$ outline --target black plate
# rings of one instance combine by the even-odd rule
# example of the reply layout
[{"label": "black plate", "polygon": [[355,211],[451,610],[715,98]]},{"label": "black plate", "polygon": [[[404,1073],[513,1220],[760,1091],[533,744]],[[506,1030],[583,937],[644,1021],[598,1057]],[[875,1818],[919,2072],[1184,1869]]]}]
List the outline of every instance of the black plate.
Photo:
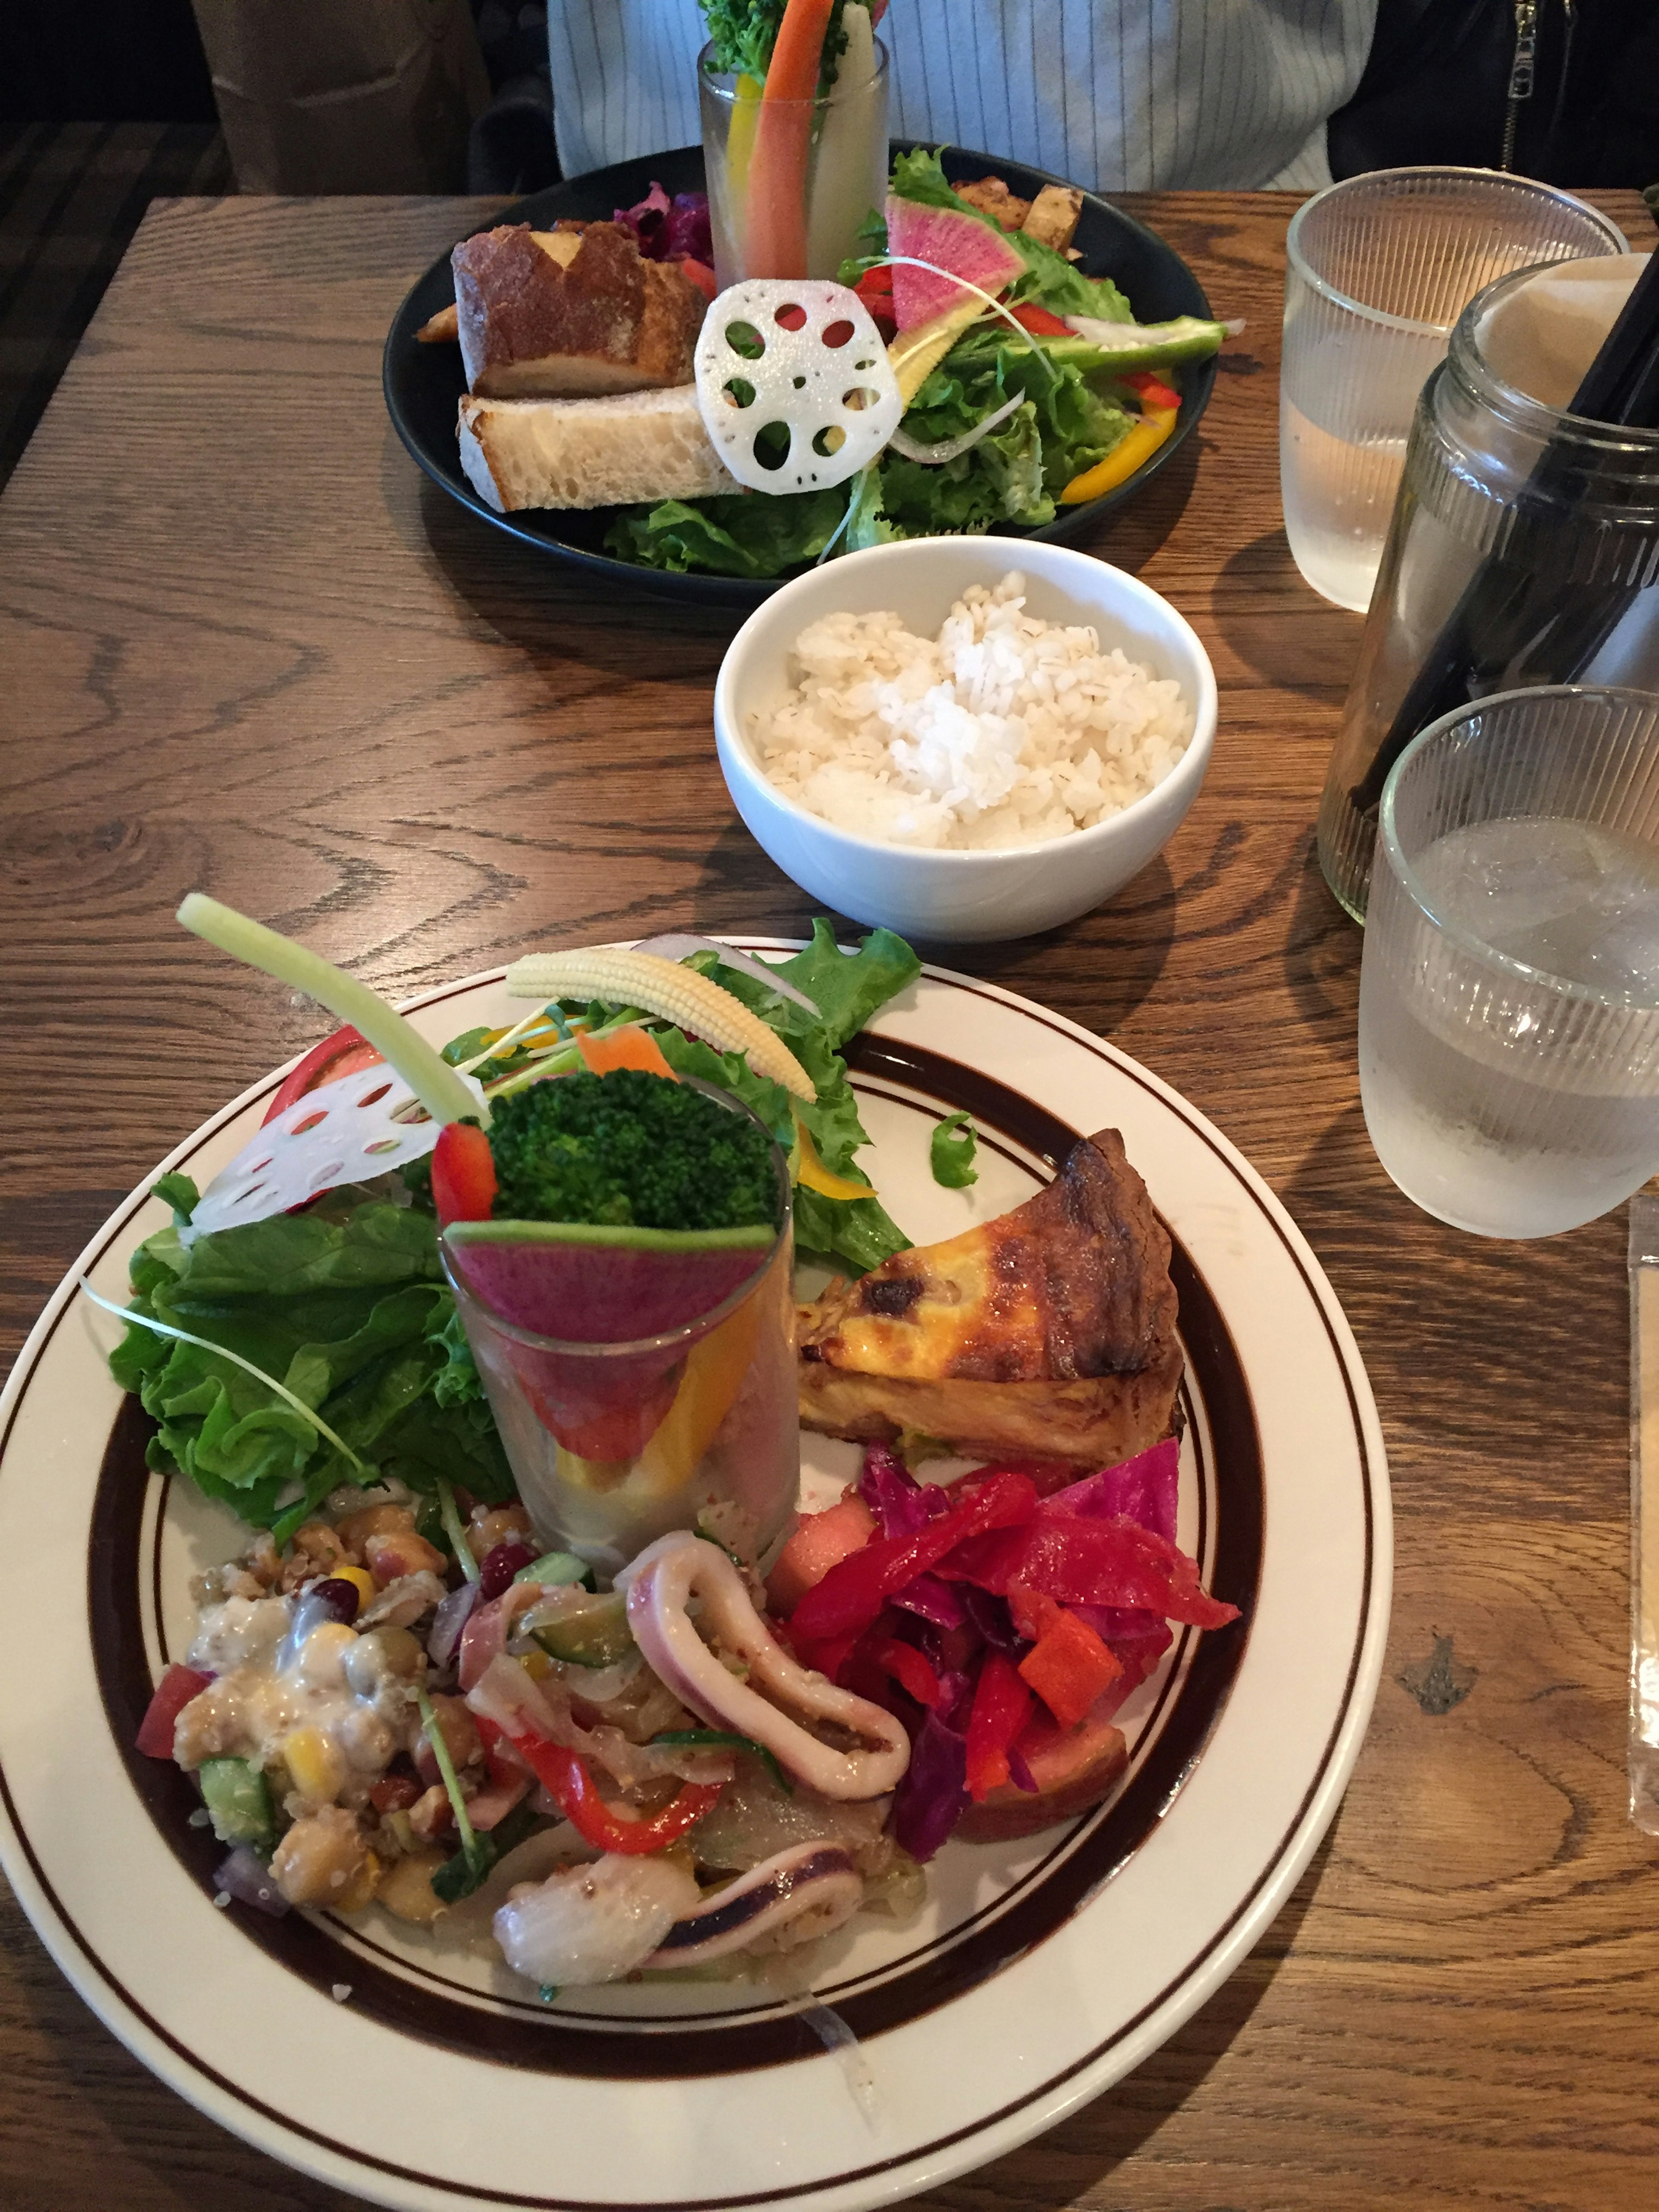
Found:
[{"label": "black plate", "polygon": [[[457,346],[419,344],[417,329],[454,297],[449,256],[446,254],[411,288],[390,328],[384,354],[383,383],[391,420],[410,453],[434,482],[488,524],[612,583],[625,582],[682,601],[746,609],[756,606],[784,580],[756,581],[711,575],[668,574],[606,554],[603,543],[617,510],[526,510],[498,515],[476,495],[461,469],[456,435],[458,402],[465,388]],[[1210,320],[1211,310],[1200,284],[1180,257],[1152,232],[1100,198],[1085,193],[1075,240],[1085,274],[1115,280],[1143,323],[1189,315]],[[546,228],[560,218],[602,220],[643,198],[654,179],[671,194],[703,189],[702,149],[693,146],[604,168],[529,196],[494,219]],[[1109,509],[1135,495],[1180,447],[1200,417],[1212,391],[1216,367],[1212,358],[1183,366],[1182,405],[1173,434],[1130,478],[1098,500],[1060,510],[1054,521],[1030,532],[1010,525],[996,534],[1066,540],[1088,531]],[[951,147],[942,153],[945,173],[953,182],[997,173],[1022,198],[1064,180],[1004,159]],[[917,141],[894,141],[894,152],[911,150]]]}]

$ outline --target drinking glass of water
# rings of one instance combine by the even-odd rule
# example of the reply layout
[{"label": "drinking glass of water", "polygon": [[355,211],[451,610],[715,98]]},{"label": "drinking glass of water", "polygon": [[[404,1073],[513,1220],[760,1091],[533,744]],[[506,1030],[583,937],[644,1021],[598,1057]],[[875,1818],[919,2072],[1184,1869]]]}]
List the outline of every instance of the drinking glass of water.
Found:
[{"label": "drinking glass of water", "polygon": [[1479,1234],[1524,1238],[1566,1230],[1601,1215],[1659,1170],[1659,697],[1613,688],[1550,687],[1503,693],[1430,725],[1400,757],[1383,789],[1363,959],[1359,1018],[1360,1090],[1368,1130],[1382,1166],[1404,1193],[1430,1213]]},{"label": "drinking glass of water", "polygon": [[1335,605],[1364,612],[1369,603],[1399,486],[1413,410],[1424,380],[1443,358],[1460,313],[1478,291],[1505,273],[1538,264],[1628,251],[1623,235],[1610,220],[1569,194],[1525,178],[1477,169],[1409,167],[1352,177],[1307,201],[1290,223],[1281,376],[1281,496],[1291,551],[1305,581]]}]

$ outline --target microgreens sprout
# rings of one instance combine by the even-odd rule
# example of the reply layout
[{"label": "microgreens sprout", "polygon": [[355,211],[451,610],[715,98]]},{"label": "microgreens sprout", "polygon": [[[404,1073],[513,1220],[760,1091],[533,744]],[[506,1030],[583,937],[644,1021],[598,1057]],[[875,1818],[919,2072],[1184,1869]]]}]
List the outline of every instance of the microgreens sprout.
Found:
[{"label": "microgreens sprout", "polygon": [[168,1323],[119,1305],[96,1292],[83,1275],[76,1277],[79,1287],[93,1303],[131,1326],[142,1327],[156,1334],[184,1342],[226,1359],[258,1380],[291,1407],[361,1473],[370,1471],[352,1448],[310,1407],[283,1383],[236,1352]]},{"label": "microgreens sprout", "polygon": [[466,1863],[475,1874],[480,1871],[481,1851],[478,1838],[471,1825],[448,1747],[428,1692],[422,1686],[416,1690],[416,1699],[423,1731],[430,1745],[451,1805]]}]

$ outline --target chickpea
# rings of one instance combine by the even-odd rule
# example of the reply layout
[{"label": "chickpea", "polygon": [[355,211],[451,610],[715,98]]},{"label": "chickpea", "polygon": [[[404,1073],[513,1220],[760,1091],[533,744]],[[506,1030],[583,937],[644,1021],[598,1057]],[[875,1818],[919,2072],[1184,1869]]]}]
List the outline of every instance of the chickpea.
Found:
[{"label": "chickpea", "polygon": [[522,1505],[515,1504],[504,1507],[489,1507],[480,1504],[473,1509],[466,1534],[468,1545],[480,1565],[492,1549],[501,1543],[522,1541],[534,1547],[529,1516]]},{"label": "chickpea", "polygon": [[339,1521],[334,1532],[348,1555],[361,1561],[363,1547],[371,1537],[392,1533],[414,1532],[415,1516],[407,1506],[386,1503],[364,1508]]},{"label": "chickpea", "polygon": [[373,1697],[388,1677],[414,1679],[424,1670],[425,1653],[417,1638],[405,1628],[387,1626],[374,1629],[356,1637],[343,1656],[343,1674],[347,1685],[357,1697]]},{"label": "chickpea", "polygon": [[337,1725],[337,1736],[352,1768],[360,1773],[380,1774],[387,1767],[398,1747],[398,1741],[388,1723],[368,1705],[355,1705]]},{"label": "chickpea", "polygon": [[[458,1770],[483,1761],[483,1741],[472,1716],[461,1698],[441,1694],[432,1698],[434,1715],[454,1767]],[[435,1756],[429,1741],[423,1734],[414,1752],[418,1772],[430,1784],[441,1779]]]},{"label": "chickpea", "polygon": [[289,1559],[280,1572],[282,1590],[291,1593],[308,1581],[327,1574],[345,1555],[345,1547],[334,1528],[321,1522],[307,1523],[295,1532]]},{"label": "chickpea", "polygon": [[430,1848],[398,1859],[385,1874],[378,1893],[378,1900],[397,1917],[417,1925],[430,1925],[447,1907],[431,1888],[431,1877],[445,1863],[446,1855],[441,1850]]},{"label": "chickpea", "polygon": [[444,1554],[410,1529],[372,1534],[364,1544],[364,1562],[377,1583],[383,1588],[399,1578],[425,1571],[439,1574],[447,1564]]},{"label": "chickpea", "polygon": [[336,1621],[324,1621],[310,1631],[300,1650],[298,1672],[301,1680],[309,1687],[323,1690],[339,1688],[344,1681],[349,1655],[359,1640],[354,1628]]},{"label": "chickpea", "polygon": [[296,1820],[277,1844],[271,1861],[271,1873],[283,1896],[295,1906],[338,1904],[364,1880],[369,1852],[356,1817],[340,1807],[330,1806]]}]

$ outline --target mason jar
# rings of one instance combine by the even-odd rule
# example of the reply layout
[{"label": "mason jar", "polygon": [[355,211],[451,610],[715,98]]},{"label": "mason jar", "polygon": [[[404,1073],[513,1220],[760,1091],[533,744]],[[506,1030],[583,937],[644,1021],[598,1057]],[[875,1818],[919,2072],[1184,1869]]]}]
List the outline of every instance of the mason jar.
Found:
[{"label": "mason jar", "polygon": [[1659,691],[1659,432],[1601,425],[1528,395],[1492,366],[1514,343],[1510,296],[1540,272],[1512,273],[1477,295],[1455,325],[1447,358],[1427,379],[1416,410],[1398,499],[1320,810],[1317,852],[1327,882],[1350,915],[1364,921],[1382,790],[1389,769],[1419,730],[1474,700],[1524,688],[1580,682]]}]

